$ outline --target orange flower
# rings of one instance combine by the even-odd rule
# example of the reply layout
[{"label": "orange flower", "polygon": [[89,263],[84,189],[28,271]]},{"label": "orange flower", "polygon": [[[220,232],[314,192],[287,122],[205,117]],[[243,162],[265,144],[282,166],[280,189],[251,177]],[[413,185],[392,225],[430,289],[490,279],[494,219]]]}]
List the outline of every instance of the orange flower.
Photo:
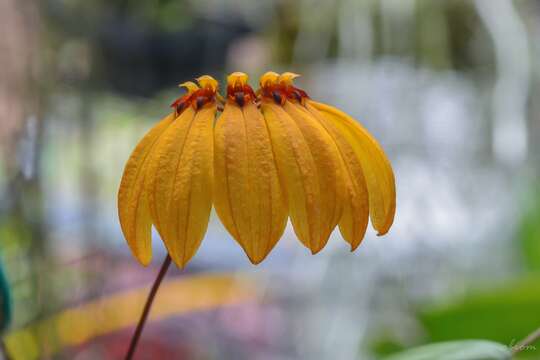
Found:
[{"label": "orange flower", "polygon": [[[311,100],[306,92],[294,86],[293,81],[297,74],[267,72],[260,79],[260,88],[256,93],[248,84],[248,75],[236,72],[227,77],[227,95],[225,100],[218,95],[218,82],[208,76],[197,78],[199,85],[190,82],[182,84],[188,92],[172,104],[174,111],[151,129],[136,147],[126,165],[118,196],[119,217],[123,232],[133,253],[142,264],[148,264],[151,258],[151,225],[155,226],[164,242],[171,257],[178,266],[183,267],[195,254],[206,232],[212,203],[226,229],[241,246],[253,264],[261,263],[282,236],[289,216],[298,239],[315,254],[325,246],[331,233],[338,224],[344,238],[354,250],[363,239],[369,218],[380,235],[386,234],[392,224],[395,211],[395,183],[392,168],[380,145],[358,122],[334,107]],[[222,113],[214,124],[219,102],[224,103]]]}]

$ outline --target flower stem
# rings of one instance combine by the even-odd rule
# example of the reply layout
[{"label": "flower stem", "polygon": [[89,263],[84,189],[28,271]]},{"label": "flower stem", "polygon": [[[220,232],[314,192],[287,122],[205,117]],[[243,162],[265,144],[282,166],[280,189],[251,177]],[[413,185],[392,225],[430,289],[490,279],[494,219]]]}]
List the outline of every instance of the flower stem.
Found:
[{"label": "flower stem", "polygon": [[512,347],[512,354],[514,355],[526,349],[533,343],[539,339],[540,339],[540,328],[537,328],[535,331],[530,334],[524,339]]},{"label": "flower stem", "polygon": [[149,293],[142,313],[133,336],[132,336],[128,351],[125,357],[125,360],[131,360],[136,350],[137,345],[140,337],[143,330],[152,305],[154,299],[156,295],[158,289],[171,263],[171,257],[167,255],[155,280]]}]

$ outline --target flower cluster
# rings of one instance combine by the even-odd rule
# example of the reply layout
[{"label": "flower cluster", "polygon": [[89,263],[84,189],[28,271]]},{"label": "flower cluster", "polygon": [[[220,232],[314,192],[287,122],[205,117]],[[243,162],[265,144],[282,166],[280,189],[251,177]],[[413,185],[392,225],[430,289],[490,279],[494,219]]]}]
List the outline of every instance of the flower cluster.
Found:
[{"label": "flower cluster", "polygon": [[123,233],[135,257],[145,266],[151,259],[151,230],[152,224],[159,233],[173,261],[181,268],[194,256],[206,232],[212,205],[227,230],[242,247],[252,263],[257,264],[265,258],[281,237],[289,217],[299,240],[315,254],[325,246],[336,225],[353,251],[363,239],[369,218],[378,235],[384,235],[392,225],[395,211],[395,182],[391,165],[377,141],[355,120],[336,108],[310,99],[306,92],[294,86],[296,74],[267,72],[260,79],[260,89],[255,91],[249,86],[247,74],[236,72],[228,75],[225,99],[218,94],[218,81],[207,75],[181,85],[188,92],[172,104],[174,111],[154,126],[137,145],[126,165],[118,194],[119,217]]}]

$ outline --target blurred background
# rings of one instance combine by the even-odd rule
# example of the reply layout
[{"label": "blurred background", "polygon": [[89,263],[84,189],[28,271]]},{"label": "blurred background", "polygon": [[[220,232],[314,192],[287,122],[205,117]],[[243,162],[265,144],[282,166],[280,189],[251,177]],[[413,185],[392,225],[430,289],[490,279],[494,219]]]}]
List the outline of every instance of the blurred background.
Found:
[{"label": "blurred background", "polygon": [[[315,99],[337,106],[360,120],[382,144],[394,167],[397,180],[397,211],[395,224],[387,236],[378,239],[370,228],[362,246],[353,254],[336,230],[323,252],[314,256],[296,240],[290,228],[264,263],[253,267],[214,215],[200,251],[184,271],[172,268],[161,288],[138,350],[138,359],[377,359],[399,350],[434,341],[471,338],[494,340],[511,346],[540,325],[540,101],[540,3],[536,1],[482,0],[433,1],[429,0],[264,0],[146,0],[0,0],[0,306],[4,357],[14,359],[115,359],[123,357],[148,290],[166,253],[159,239],[154,236],[154,260],[148,268],[140,267],[125,244],[117,218],[116,195],[124,164],[136,143],[151,126],[170,111],[169,104],[182,93],[175,85],[206,73],[223,80],[229,71],[247,71],[254,86],[262,72],[287,70],[303,74],[297,83]],[[540,359],[540,344],[521,353],[519,359]]]}]

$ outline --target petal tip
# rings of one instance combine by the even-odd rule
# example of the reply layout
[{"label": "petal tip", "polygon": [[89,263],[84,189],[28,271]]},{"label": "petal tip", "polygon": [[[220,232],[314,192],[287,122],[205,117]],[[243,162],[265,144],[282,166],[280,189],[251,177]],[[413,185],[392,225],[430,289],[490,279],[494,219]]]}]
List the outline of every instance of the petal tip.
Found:
[{"label": "petal tip", "polygon": [[172,260],[178,269],[183,270],[184,270],[187,264],[187,262],[179,261],[179,259],[177,259],[171,256]]},{"label": "petal tip", "polygon": [[379,237],[386,235],[388,233],[389,229],[384,229],[386,230],[378,231],[376,235]]},{"label": "petal tip", "polygon": [[152,256],[153,255],[149,254],[145,256],[136,255],[136,258],[137,260],[142,266],[147,267],[148,267],[151,262],[152,258]]},{"label": "petal tip", "polygon": [[253,259],[248,257],[251,263],[256,266],[260,264],[264,259],[265,258],[259,259]]},{"label": "petal tip", "polygon": [[256,257],[252,256],[249,254],[244,250],[250,262],[254,265],[258,265],[263,262],[266,258],[268,254],[266,254],[262,256]]}]

